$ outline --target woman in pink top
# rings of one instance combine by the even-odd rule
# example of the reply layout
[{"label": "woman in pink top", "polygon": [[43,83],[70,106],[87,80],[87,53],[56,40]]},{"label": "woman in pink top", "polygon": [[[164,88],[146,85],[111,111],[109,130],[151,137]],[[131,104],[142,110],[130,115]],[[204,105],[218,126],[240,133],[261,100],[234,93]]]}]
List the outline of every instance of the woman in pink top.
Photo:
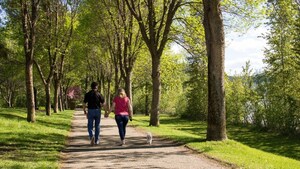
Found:
[{"label": "woman in pink top", "polygon": [[[132,108],[130,99],[126,96],[125,90],[120,88],[119,90],[118,88],[118,95],[114,98],[111,110],[114,110],[115,115],[115,119],[118,127],[120,139],[121,139],[121,146],[125,144],[126,127],[129,119],[132,120]],[[108,116],[108,115],[109,114],[105,115]],[[111,112],[110,110],[109,112]]]}]

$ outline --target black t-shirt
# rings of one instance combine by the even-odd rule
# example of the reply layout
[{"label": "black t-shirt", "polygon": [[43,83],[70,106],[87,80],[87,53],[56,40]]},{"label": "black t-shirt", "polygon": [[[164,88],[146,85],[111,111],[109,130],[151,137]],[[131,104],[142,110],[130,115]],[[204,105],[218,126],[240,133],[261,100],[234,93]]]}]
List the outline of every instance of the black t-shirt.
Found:
[{"label": "black t-shirt", "polygon": [[99,92],[92,90],[90,91],[89,92],[85,94],[84,101],[84,103],[88,103],[88,109],[100,109],[101,107],[100,103],[104,104],[102,103],[104,103],[104,98]]}]

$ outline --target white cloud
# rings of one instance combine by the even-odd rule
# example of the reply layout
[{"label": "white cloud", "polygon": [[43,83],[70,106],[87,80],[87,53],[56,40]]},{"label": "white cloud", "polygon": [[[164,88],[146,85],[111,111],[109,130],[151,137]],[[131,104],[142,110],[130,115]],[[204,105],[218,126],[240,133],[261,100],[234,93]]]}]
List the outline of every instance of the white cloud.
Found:
[{"label": "white cloud", "polygon": [[255,29],[251,29],[245,34],[241,36],[240,37],[238,33],[233,33],[226,35],[226,41],[227,43],[225,51],[225,72],[231,75],[235,73],[239,73],[242,71],[242,67],[245,66],[246,61],[250,61],[250,65],[254,72],[263,69],[264,65],[262,61],[264,57],[263,51],[266,46],[266,41],[262,38],[258,36],[260,36],[268,30],[264,27],[262,27]]},{"label": "white cloud", "polygon": [[171,51],[175,54],[181,53],[184,49],[179,45],[176,43],[172,43],[171,46]]},{"label": "white cloud", "polygon": [[[247,61],[250,61],[250,68],[255,72],[263,69],[265,65],[263,63],[264,55],[263,51],[266,46],[266,40],[261,37],[263,33],[267,33],[267,28],[263,26],[255,29],[250,29],[247,33],[243,34],[235,32],[226,35],[226,39],[225,60],[225,72],[230,75],[241,72]],[[180,53],[185,50],[177,44],[172,42],[171,49],[175,54]]]}]

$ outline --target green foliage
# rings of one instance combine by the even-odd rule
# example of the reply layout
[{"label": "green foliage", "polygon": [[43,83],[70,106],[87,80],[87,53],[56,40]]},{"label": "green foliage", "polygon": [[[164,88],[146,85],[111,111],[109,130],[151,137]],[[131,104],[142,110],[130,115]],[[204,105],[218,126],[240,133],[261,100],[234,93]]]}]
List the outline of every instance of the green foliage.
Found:
[{"label": "green foliage", "polygon": [[293,40],[300,36],[296,33],[297,21],[297,5],[295,2],[290,0],[291,1],[273,1],[269,3],[273,10],[270,15],[268,24],[270,27],[270,32],[265,37],[268,42],[269,48],[265,50],[265,54],[266,58],[264,62],[268,64],[266,72],[267,77],[266,86],[267,90],[266,95],[267,103],[265,106],[265,125],[270,128],[286,133],[292,133],[299,132],[300,120],[300,96],[298,91],[300,90],[299,84],[300,80],[299,67],[295,58],[296,54],[294,49],[296,44]]},{"label": "green foliage", "polygon": [[196,120],[200,120],[205,121],[207,117],[207,62],[205,46],[204,33],[204,29],[202,25],[202,4],[198,1],[192,5],[182,7],[182,8],[176,16],[181,19],[176,20],[175,25],[175,29],[173,33],[175,37],[175,41],[183,47],[187,53],[185,53],[186,60],[186,67],[185,71],[188,76],[186,80],[181,82],[184,84],[184,89],[185,93],[179,97],[181,97],[178,103],[176,113],[182,117]]},{"label": "green foliage", "polygon": [[183,55],[177,54],[172,53],[170,50],[167,50],[162,57],[161,62],[161,75],[162,91],[161,102],[160,106],[161,112],[175,114],[177,104],[181,104],[179,100],[183,93],[183,86],[182,82],[187,78],[184,71],[186,64],[184,61]]},{"label": "green foliage", "polygon": [[263,61],[268,65],[266,71],[260,74],[252,75],[251,70],[249,70],[249,63],[246,63],[242,73],[228,78],[226,85],[226,102],[227,118],[228,122],[237,124],[242,123],[249,123],[260,128],[270,129],[289,134],[294,134],[299,132],[300,101],[299,92],[299,67],[297,57],[297,50],[294,50],[297,45],[296,39],[300,36],[297,33],[297,15],[296,4],[292,1],[270,1],[269,6],[271,7],[268,25],[270,28],[270,32],[264,36],[267,39],[269,46],[265,51],[266,59]]},{"label": "green foliage", "polygon": [[[293,46],[293,50],[295,53],[295,57],[296,55],[295,60],[297,66],[298,64],[297,68],[300,69],[300,34],[299,36],[300,32],[300,11],[299,9],[296,16],[296,20],[294,25],[295,31],[292,33],[294,33],[293,36],[294,37],[292,41]],[[299,7],[297,8],[300,8],[300,4],[299,2]]]},{"label": "green foliage", "polygon": [[72,115],[72,111],[65,111],[57,114],[53,114],[51,117],[44,115],[45,113],[37,112],[37,121],[34,123],[28,123],[26,120],[26,109],[0,109],[0,125],[1,123],[0,132],[0,168],[58,168],[59,166],[60,153],[64,147],[66,142],[66,138],[70,130]]},{"label": "green foliage", "polygon": [[[89,84],[93,81],[97,81],[101,84],[106,83],[111,80],[114,73],[113,66],[113,57],[117,54],[110,51],[110,50],[115,42],[113,25],[110,21],[109,15],[103,2],[103,1],[92,0],[90,1],[83,1],[79,9],[78,26],[76,27],[73,45],[71,50],[72,54],[72,58],[69,64],[71,68],[69,74],[67,78],[78,83],[78,80],[85,92],[89,89]],[[106,93],[105,89],[101,88],[103,94]],[[77,76],[75,79],[74,76],[80,74],[83,76]],[[104,79],[104,82],[99,82]],[[103,85],[99,86],[103,88]]]},{"label": "green foliage", "polygon": [[207,90],[208,92],[207,85],[207,66],[205,60],[200,56],[195,55],[191,55],[191,56],[187,58],[189,64],[186,70],[187,74],[189,75],[189,79],[185,82],[186,93],[187,105],[186,109],[181,116],[181,117],[186,118],[197,120],[205,121],[207,118],[207,101],[208,95]]},{"label": "green foliage", "polygon": [[140,52],[140,56],[137,58],[135,66],[133,72],[132,82],[133,88],[133,104],[134,112],[137,113],[145,114],[149,113],[150,109],[151,99],[152,101],[152,94],[151,96],[152,91],[151,72],[151,58],[148,52],[144,47],[143,51]]},{"label": "green foliage", "polygon": [[243,88],[242,79],[240,76],[236,75],[232,77],[227,77],[226,82],[226,114],[227,120],[228,122],[237,123],[237,124],[242,123],[243,120],[244,108],[245,105],[242,102],[243,96],[244,98],[243,92]]},{"label": "green foliage", "polygon": [[[182,80],[183,82],[186,77],[184,71],[185,66],[184,60],[182,55],[174,54],[168,49],[162,56],[161,65],[161,74],[162,94],[161,98],[160,109],[161,113],[166,113],[173,114],[175,113],[177,104],[182,104],[178,101],[180,100],[183,92]],[[144,113],[146,108],[146,96],[148,96],[148,104],[152,103],[151,102],[151,93],[152,89],[151,74],[151,63],[149,54],[145,51],[140,53],[140,55],[137,59],[133,74],[133,89],[134,95],[133,102],[134,108],[136,113]],[[151,105],[148,105],[149,110]]]},{"label": "green foliage", "polygon": [[252,124],[256,123],[255,119],[255,115],[260,112],[259,111],[259,105],[260,99],[258,94],[257,94],[254,82],[252,71],[250,68],[250,62],[248,61],[243,69],[242,73],[240,75],[238,74],[235,75],[230,77],[227,77],[226,84],[226,111],[228,123],[229,122],[236,124],[243,124],[252,123]]},{"label": "green foliage", "polygon": [[265,16],[269,11],[269,10],[266,6],[266,4],[267,0],[226,0],[222,1],[222,5],[224,14],[224,24],[227,29],[225,30],[228,31],[245,32],[251,27],[253,27],[258,26],[264,22]]},{"label": "green foliage", "polygon": [[261,169],[270,168],[277,169],[292,168],[299,169],[300,163],[300,147],[299,143],[300,143],[299,137],[286,137],[284,136],[256,130],[243,126],[227,126],[228,137],[232,140],[221,141],[223,142],[205,141],[206,135],[206,122],[199,122],[184,120],[176,117],[162,116],[160,118],[160,127],[148,127],[147,117],[139,116],[135,116],[133,123],[136,126],[152,132],[153,134],[168,138],[179,142],[199,151],[199,152],[227,163],[233,164],[234,167],[252,169]]},{"label": "green foliage", "polygon": [[22,63],[23,62],[22,55],[22,48],[19,44],[18,39],[15,39],[17,29],[9,25],[6,27],[0,29],[0,95],[1,99],[3,99],[5,103],[4,107],[11,107],[15,106],[16,100],[19,94],[19,93],[23,92],[25,82],[23,83],[24,79],[25,81],[24,75],[24,71]]}]

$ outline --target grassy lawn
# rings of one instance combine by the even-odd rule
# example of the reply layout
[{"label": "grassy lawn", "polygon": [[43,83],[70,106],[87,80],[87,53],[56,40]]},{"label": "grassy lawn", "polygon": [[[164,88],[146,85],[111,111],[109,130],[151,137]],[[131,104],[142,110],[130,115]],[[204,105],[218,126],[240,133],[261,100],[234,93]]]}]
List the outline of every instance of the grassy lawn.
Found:
[{"label": "grassy lawn", "polygon": [[0,168],[11,168],[15,169],[32,168],[59,168],[59,156],[60,152],[64,147],[67,135],[70,128],[73,111],[66,111],[59,113],[52,113],[52,116],[46,116],[44,112],[36,112],[36,123],[28,123],[26,120],[27,115],[25,109],[4,109],[0,108]]},{"label": "grassy lawn", "polygon": [[206,123],[198,122],[193,122],[172,117],[161,116],[160,121],[160,127],[149,127],[149,117],[141,116],[135,116],[134,120],[131,124],[142,128],[155,134],[181,142],[194,149],[209,156],[220,160],[227,163],[233,164],[239,167],[247,169],[300,169],[300,137],[286,137],[271,133],[255,131],[245,127],[228,126],[227,128],[228,140],[221,142],[213,142],[215,141],[207,142],[205,141],[206,135]]}]

